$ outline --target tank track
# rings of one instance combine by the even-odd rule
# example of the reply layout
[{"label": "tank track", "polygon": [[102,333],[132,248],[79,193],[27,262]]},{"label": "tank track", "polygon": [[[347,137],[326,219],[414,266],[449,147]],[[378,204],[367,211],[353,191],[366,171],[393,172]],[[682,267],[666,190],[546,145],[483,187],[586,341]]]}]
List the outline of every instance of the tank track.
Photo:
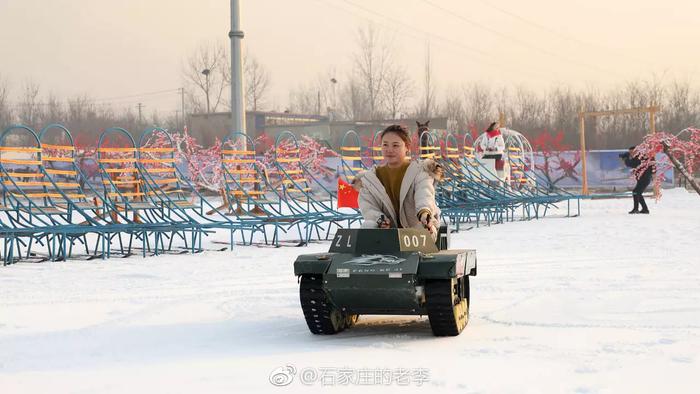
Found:
[{"label": "tank track", "polygon": [[426,283],[426,301],[430,326],[435,336],[458,336],[468,323],[468,278],[464,277],[462,286],[458,286],[459,281],[457,279],[443,280],[433,280]]},{"label": "tank track", "polygon": [[331,303],[327,295],[323,289],[322,280],[322,275],[318,274],[301,275],[300,286],[300,300],[305,319],[309,329],[313,334],[326,335],[332,335],[344,330],[348,326],[354,324],[354,320],[340,311],[336,306]]}]

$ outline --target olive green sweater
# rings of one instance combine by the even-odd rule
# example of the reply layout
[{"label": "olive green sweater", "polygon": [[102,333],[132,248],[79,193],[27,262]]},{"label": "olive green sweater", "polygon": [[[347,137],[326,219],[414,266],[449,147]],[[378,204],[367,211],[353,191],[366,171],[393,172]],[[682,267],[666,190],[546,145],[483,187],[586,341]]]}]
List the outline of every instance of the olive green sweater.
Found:
[{"label": "olive green sweater", "polygon": [[[396,168],[390,168],[388,165],[377,167],[376,172],[377,177],[385,188],[386,191],[391,201],[398,221],[400,209],[400,192],[402,182],[407,169],[411,161],[406,161],[404,164]],[[397,228],[401,228],[401,223],[396,223]]]}]

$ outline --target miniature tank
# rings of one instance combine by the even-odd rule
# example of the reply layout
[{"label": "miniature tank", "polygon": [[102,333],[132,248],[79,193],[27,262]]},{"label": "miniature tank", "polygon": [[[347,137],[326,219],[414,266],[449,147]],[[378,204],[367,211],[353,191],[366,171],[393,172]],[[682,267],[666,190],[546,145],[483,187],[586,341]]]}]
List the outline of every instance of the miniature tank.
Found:
[{"label": "miniature tank", "polygon": [[294,263],[294,272],[300,279],[300,299],[303,312],[310,331],[315,334],[334,334],[354,325],[360,315],[427,315],[434,336],[455,336],[461,333],[468,321],[469,307],[469,277],[477,274],[476,250],[449,249],[449,232],[442,226],[436,243],[426,229],[342,229],[337,232],[327,253],[307,254],[299,256]]}]

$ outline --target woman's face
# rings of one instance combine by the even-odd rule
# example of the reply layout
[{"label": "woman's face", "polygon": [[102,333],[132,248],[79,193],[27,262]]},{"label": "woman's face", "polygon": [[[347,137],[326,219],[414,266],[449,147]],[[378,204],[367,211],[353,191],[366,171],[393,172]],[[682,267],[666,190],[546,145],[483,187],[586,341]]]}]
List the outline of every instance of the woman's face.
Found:
[{"label": "woman's face", "polygon": [[382,138],[382,153],[386,161],[389,166],[397,166],[403,164],[406,158],[407,152],[407,148],[405,142],[396,133],[388,132]]}]

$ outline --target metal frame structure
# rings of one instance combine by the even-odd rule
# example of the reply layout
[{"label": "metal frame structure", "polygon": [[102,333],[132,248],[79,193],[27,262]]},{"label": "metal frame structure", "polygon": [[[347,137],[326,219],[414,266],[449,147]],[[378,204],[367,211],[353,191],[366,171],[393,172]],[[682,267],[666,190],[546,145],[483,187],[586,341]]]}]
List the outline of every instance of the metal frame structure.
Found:
[{"label": "metal frame structure", "polygon": [[[578,114],[579,123],[580,146],[582,165],[582,195],[589,195],[587,172],[585,129],[585,118],[588,117],[614,116],[628,114],[649,113],[650,130],[650,134],[656,133],[655,118],[656,113],[661,111],[659,106],[652,104],[651,106],[647,107],[616,110],[596,111],[585,111],[583,106]],[[659,190],[655,190],[655,194],[657,194]]]},{"label": "metal frame structure", "polygon": [[[243,133],[235,132],[226,137],[221,146],[222,205],[216,207],[194,186],[177,163],[175,142],[166,130],[154,127],[143,132],[137,143],[126,129],[109,128],[100,135],[96,150],[96,175],[85,174],[77,162],[77,151],[71,133],[61,125],[51,124],[37,134],[27,126],[11,126],[0,134],[0,236],[3,241],[3,263],[12,263],[22,259],[63,260],[74,257],[75,245],[84,245],[86,258],[108,258],[113,255],[128,256],[140,248],[142,257],[151,254],[195,252],[203,251],[203,238],[218,230],[228,231],[232,249],[238,232],[243,244],[253,244],[256,233],[261,235],[266,245],[280,246],[282,234],[295,230],[297,245],[304,245],[313,240],[328,239],[333,229],[350,227],[362,220],[359,209],[337,208],[337,193],[325,186],[320,177],[302,161],[300,143],[290,131],[284,131],[278,136],[268,159],[269,169],[257,158],[254,140]],[[515,220],[517,211],[522,210],[521,220],[545,217],[548,208],[559,202],[580,197],[557,189],[544,189],[537,185],[530,143],[515,135],[509,140],[507,161],[518,173],[513,183],[501,180],[474,154],[473,141],[468,134],[461,138],[449,132],[439,139],[436,132],[425,131],[420,137],[425,143],[413,157],[434,160],[444,168],[445,180],[436,187],[436,198],[443,211],[443,219],[457,225],[469,222],[488,224]],[[359,134],[350,130],[342,138],[337,175],[351,181],[371,163],[378,164],[383,161],[378,132],[374,134],[368,147],[363,147]]]}]

